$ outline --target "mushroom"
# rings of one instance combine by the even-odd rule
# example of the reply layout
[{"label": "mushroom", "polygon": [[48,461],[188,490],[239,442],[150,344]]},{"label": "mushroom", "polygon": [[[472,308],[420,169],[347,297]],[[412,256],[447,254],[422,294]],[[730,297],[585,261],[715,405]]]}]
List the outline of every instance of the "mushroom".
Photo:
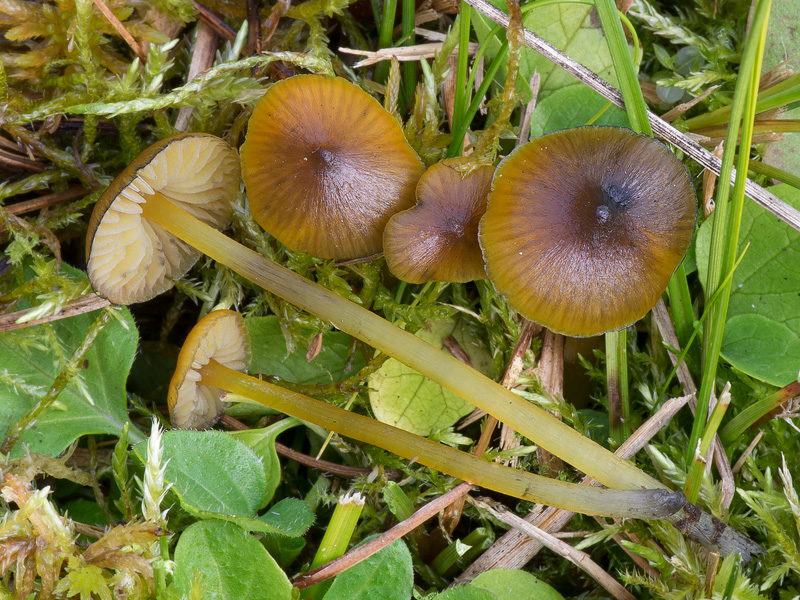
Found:
[{"label": "mushroom", "polygon": [[[354,439],[385,449],[402,457],[487,488],[533,502],[540,502],[588,514],[649,519],[669,516],[681,508],[685,502],[682,493],[663,490],[609,490],[558,481],[486,461],[472,455],[272,384],[239,372],[244,367],[243,354],[233,347],[243,342],[247,347],[245,324],[241,314],[227,310],[220,310],[211,313],[199,321],[188,337],[179,355],[179,367],[171,380],[169,398],[171,415],[175,416],[178,402],[204,406],[213,395],[215,405],[224,390],[255,401],[295,417]],[[181,420],[187,418],[189,409],[179,410]]]},{"label": "mushroom", "polygon": [[464,176],[457,169],[458,161],[446,160],[431,166],[421,177],[416,189],[417,205],[391,217],[384,232],[384,255],[390,271],[400,279],[410,283],[424,283],[430,281],[466,282],[486,278],[483,260],[478,242],[478,224],[486,209],[486,201],[491,185],[494,167],[481,167]]},{"label": "mushroom", "polygon": [[[364,308],[241,245],[218,230],[213,219],[210,226],[148,184],[122,195],[134,169],[126,169],[101,198],[92,216],[87,243],[90,264],[94,264],[94,253],[99,252],[104,257],[103,268],[89,268],[89,276],[95,291],[116,302],[133,303],[152,297],[155,293],[144,285],[128,286],[130,281],[139,280],[170,284],[171,278],[135,274],[136,270],[167,263],[182,241],[263,288],[405,364],[502,421],[511,424],[524,436],[607,486],[625,489],[659,488],[664,486],[631,463],[616,456],[562,422],[449,355]],[[184,159],[194,155],[194,134],[157,143],[162,152],[172,150],[168,156]],[[192,162],[202,165],[202,171],[212,173],[228,164],[231,151],[218,151]],[[149,149],[133,165],[155,162],[168,170],[172,162]],[[121,279],[105,275],[113,269],[113,260],[124,261],[127,275]],[[119,233],[103,234],[106,218],[113,227],[123,218],[127,226]],[[151,241],[136,238],[160,229],[165,230]],[[218,149],[225,146],[222,141],[203,145]],[[196,215],[202,214],[195,206],[186,206]],[[137,248],[136,252],[125,252],[132,247]],[[115,208],[122,201],[122,209]]]},{"label": "mushroom", "polygon": [[498,165],[479,235],[487,272],[497,291],[521,314],[563,335],[589,336],[626,327],[645,315],[656,303],[685,254],[694,233],[697,204],[691,179],[684,165],[660,141],[617,127],[582,127],[549,134],[519,146]]},{"label": "mushroom", "polygon": [[314,75],[300,75],[275,83],[258,103],[249,122],[246,139],[241,149],[243,178],[254,218],[268,232],[293,251],[304,252],[320,258],[350,259],[380,253],[383,231],[390,216],[414,205],[414,189],[425,167],[408,143],[397,120],[367,93],[344,79]]},{"label": "mushroom", "polygon": [[209,363],[212,357],[218,363],[237,371],[244,370],[249,362],[250,348],[249,337],[245,328],[244,321],[238,313],[228,310],[217,310],[208,314],[196,324],[185,341],[177,362],[176,369],[170,384],[168,394],[168,404],[171,421],[174,427],[181,429],[205,429],[211,426],[222,414],[221,390],[201,384],[198,370]]},{"label": "mushroom", "polygon": [[172,287],[174,279],[182,277],[200,257],[200,253],[189,245],[176,239],[163,228],[152,225],[141,217],[142,207],[160,203],[167,211],[172,206],[177,206],[217,229],[223,229],[229,221],[232,209],[231,201],[239,189],[240,179],[239,162],[235,151],[223,140],[210,134],[190,133],[166,138],[150,146],[116,177],[97,202],[89,223],[86,246],[88,274],[95,290],[115,304],[125,304],[149,300]]}]

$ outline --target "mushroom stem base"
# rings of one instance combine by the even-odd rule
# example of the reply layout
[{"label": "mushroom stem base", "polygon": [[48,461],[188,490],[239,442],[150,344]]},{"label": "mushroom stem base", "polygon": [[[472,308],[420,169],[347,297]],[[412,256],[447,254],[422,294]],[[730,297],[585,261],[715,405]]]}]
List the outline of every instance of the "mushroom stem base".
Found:
[{"label": "mushroom stem base", "polygon": [[397,455],[477,485],[528,501],[541,503],[587,514],[646,519],[664,518],[678,511],[685,504],[683,494],[662,489],[648,490],[611,490],[563,482],[496,464],[405,431],[243,374],[224,366],[213,360],[199,370],[202,384],[217,387],[251,399],[290,415],[343,435],[387,450]]}]

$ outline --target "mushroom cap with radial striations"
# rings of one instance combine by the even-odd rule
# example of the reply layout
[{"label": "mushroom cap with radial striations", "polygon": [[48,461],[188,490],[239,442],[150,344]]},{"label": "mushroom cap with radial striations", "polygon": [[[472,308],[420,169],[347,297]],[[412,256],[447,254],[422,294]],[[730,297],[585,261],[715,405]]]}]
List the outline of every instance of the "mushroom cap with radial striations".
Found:
[{"label": "mushroom cap with radial striations", "polygon": [[243,177],[254,219],[268,232],[290,249],[322,258],[349,259],[380,253],[384,226],[393,214],[413,206],[415,187],[425,167],[407,142],[398,121],[367,93],[344,79],[314,75],[298,75],[274,84],[258,103],[249,122],[246,140],[241,148]]},{"label": "mushroom cap with radial striations", "polygon": [[478,241],[478,224],[485,211],[494,168],[489,166],[477,168],[465,176],[456,169],[461,160],[445,160],[430,167],[420,179],[416,189],[417,205],[393,216],[389,221],[384,232],[384,253],[389,270],[399,279],[412,283],[440,281],[461,283],[486,278],[483,259]]},{"label": "mushroom cap with radial striations", "polygon": [[127,304],[146,301],[171,288],[174,280],[183,276],[200,257],[199,252],[141,216],[143,203],[167,200],[217,229],[226,227],[230,219],[233,200],[238,192],[240,183],[240,168],[237,153],[227,142],[211,134],[189,133],[167,138],[151,145],[117,176],[98,201],[91,216],[86,243],[87,271],[95,292],[117,304]]},{"label": "mushroom cap with radial striations", "polygon": [[168,404],[172,426],[181,429],[207,429],[222,415],[222,402],[220,398],[223,391],[218,388],[199,383],[201,378],[199,370],[208,364],[211,358],[232,370],[243,371],[249,362],[249,339],[243,318],[239,313],[229,310],[217,310],[208,314],[197,323],[188,336],[179,354],[176,369],[169,386],[168,397]]},{"label": "mushroom cap with radial striations", "polygon": [[624,328],[645,315],[657,302],[688,249],[694,233],[697,207],[696,195],[686,168],[661,142],[626,129],[610,127],[582,127],[544,135],[517,148],[498,165],[479,235],[489,278],[511,306],[526,317],[562,334],[573,336],[589,336]]}]

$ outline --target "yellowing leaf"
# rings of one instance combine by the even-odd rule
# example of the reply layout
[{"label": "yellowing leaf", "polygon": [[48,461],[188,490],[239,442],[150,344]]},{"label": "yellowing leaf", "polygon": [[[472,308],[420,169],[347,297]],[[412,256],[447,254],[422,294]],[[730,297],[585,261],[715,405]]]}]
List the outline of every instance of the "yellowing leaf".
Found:
[{"label": "yellowing leaf", "polygon": [[[452,425],[462,417],[470,413],[473,408],[469,403],[394,359],[390,359],[375,373],[369,378],[369,398],[374,415],[380,421],[423,436],[429,436]],[[445,338],[452,335],[469,357],[474,368],[485,373],[489,372],[491,357],[478,341],[465,332],[461,322],[431,322],[416,335],[438,348],[443,348]]]}]

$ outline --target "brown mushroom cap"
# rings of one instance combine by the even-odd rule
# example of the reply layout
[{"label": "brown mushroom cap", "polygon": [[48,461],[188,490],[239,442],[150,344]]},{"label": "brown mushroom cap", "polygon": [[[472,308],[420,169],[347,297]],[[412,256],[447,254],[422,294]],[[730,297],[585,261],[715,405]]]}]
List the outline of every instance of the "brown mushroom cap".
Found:
[{"label": "brown mushroom cap", "polygon": [[324,258],[346,259],[366,256],[380,252],[384,226],[392,215],[413,205],[415,187],[425,167],[406,141],[399,123],[375,100],[359,88],[343,79],[301,74],[274,84],[259,102],[249,122],[246,140],[241,149],[243,176],[253,216],[264,229],[292,250]]},{"label": "brown mushroom cap", "polygon": [[442,161],[429,168],[420,179],[416,191],[418,201],[417,206],[394,215],[389,221],[384,232],[384,254],[390,271],[399,278],[410,283],[422,283],[430,281],[467,282],[486,277],[483,259],[478,242],[478,224],[486,209],[486,203],[494,171],[494,167],[481,167],[464,176],[455,167],[455,161]]},{"label": "brown mushroom cap", "polygon": [[232,201],[239,189],[240,171],[237,154],[224,140],[208,134],[190,133],[175,136],[156,142],[139,155],[126,169],[119,174],[97,202],[90,220],[86,243],[87,271],[95,291],[118,305],[145,301],[169,289],[175,279],[184,275],[200,256],[199,252],[159,227],[144,220],[141,215],[143,203],[161,201],[165,198],[194,216],[218,229],[224,228],[230,219]]},{"label": "brown mushroom cap", "polygon": [[696,197],[687,169],[663,144],[649,137],[614,127],[583,127],[549,134],[520,146],[498,165],[479,235],[488,274],[496,289],[523,315],[555,331],[571,336],[589,336],[626,327],[646,314],[658,300],[690,244],[695,229]]},{"label": "brown mushroom cap", "polygon": [[239,313],[228,310],[218,310],[210,313],[198,322],[188,336],[179,354],[176,369],[169,386],[168,401],[171,421],[174,427],[182,429],[204,429],[210,427],[222,413],[221,389],[199,383],[201,376],[198,371],[212,359],[233,370],[241,371],[245,369],[249,360],[249,339],[243,318]]}]

